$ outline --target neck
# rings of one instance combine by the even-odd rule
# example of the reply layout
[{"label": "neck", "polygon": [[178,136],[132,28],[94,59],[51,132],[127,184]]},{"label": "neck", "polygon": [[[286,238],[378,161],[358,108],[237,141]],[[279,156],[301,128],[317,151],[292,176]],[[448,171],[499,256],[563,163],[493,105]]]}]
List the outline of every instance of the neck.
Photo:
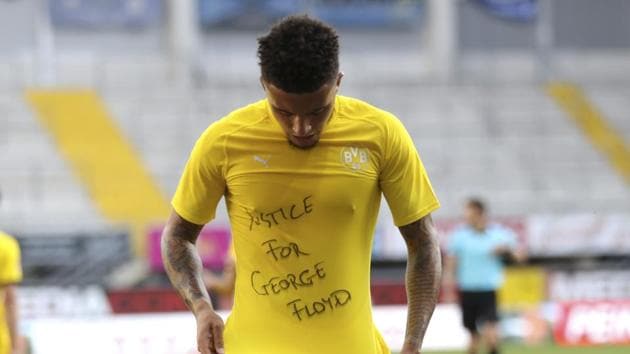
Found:
[{"label": "neck", "polygon": [[485,230],[487,225],[486,224],[485,220],[481,220],[483,221],[479,221],[473,224],[472,225],[473,228],[478,231],[483,231]]}]

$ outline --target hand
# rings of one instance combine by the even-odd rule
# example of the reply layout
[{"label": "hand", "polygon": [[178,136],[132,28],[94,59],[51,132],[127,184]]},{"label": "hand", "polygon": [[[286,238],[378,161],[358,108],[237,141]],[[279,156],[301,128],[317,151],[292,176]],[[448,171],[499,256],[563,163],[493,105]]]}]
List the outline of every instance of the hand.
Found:
[{"label": "hand", "polygon": [[527,259],[527,251],[524,249],[518,249],[512,253],[515,261],[518,263],[524,263]]},{"label": "hand", "polygon": [[197,324],[197,350],[202,354],[221,354],[225,353],[224,348],[223,337],[224,323],[222,319],[212,308],[209,303],[204,303],[194,310]]},{"label": "hand", "polygon": [[505,245],[501,245],[494,248],[493,253],[494,255],[499,256],[511,255],[512,251],[508,246]]}]

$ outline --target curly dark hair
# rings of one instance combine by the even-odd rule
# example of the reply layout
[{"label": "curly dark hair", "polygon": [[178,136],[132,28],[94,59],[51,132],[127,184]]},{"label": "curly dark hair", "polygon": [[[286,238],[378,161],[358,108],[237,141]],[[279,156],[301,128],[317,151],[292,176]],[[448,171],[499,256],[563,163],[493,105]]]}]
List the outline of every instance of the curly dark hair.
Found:
[{"label": "curly dark hair", "polygon": [[337,76],[339,69],[338,55],[339,51],[338,35],[333,28],[320,21],[311,18],[305,15],[287,17],[275,24],[265,36],[258,38],[258,57],[263,79],[284,91],[292,93],[310,93],[316,90]]},{"label": "curly dark hair", "polygon": [[477,197],[469,197],[467,201],[467,206],[472,207],[472,208],[477,210],[480,214],[485,214],[487,210],[487,207],[485,202],[481,199]]}]

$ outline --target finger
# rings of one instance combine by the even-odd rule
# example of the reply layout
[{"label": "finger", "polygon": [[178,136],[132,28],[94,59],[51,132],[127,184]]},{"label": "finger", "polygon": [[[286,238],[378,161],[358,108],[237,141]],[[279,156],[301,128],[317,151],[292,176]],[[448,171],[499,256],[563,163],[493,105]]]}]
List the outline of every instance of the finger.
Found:
[{"label": "finger", "polygon": [[211,339],[208,334],[201,334],[198,340],[198,352],[202,354],[215,354],[212,350],[210,346]]},{"label": "finger", "polygon": [[224,324],[220,323],[213,326],[213,339],[215,350],[217,354],[224,354],[223,329],[223,325]]},{"label": "finger", "polygon": [[217,354],[215,349],[213,337],[215,336],[212,333],[212,329],[210,328],[206,336],[207,337],[207,341],[206,348],[208,348],[209,353],[212,354]]}]

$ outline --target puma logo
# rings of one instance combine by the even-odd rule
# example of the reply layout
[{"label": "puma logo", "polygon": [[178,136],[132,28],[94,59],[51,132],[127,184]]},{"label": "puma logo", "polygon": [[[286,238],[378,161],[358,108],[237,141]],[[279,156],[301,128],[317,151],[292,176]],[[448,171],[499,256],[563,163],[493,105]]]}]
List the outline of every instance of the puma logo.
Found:
[{"label": "puma logo", "polygon": [[262,164],[266,167],[269,167],[269,165],[268,165],[270,157],[267,157],[267,159],[265,159],[261,157],[258,155],[254,155],[253,158],[256,161]]}]

